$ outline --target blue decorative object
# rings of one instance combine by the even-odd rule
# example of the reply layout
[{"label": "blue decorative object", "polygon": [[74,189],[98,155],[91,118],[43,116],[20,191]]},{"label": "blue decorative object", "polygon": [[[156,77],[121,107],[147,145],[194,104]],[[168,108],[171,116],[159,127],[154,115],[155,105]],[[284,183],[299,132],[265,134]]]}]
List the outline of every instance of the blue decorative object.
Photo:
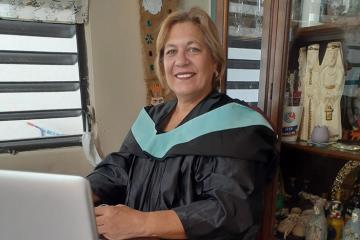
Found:
[{"label": "blue decorative object", "polygon": [[360,214],[360,210],[359,208],[355,208],[352,213],[351,220],[348,221],[345,226],[343,231],[343,235],[342,240],[360,240],[360,220],[359,222]]}]

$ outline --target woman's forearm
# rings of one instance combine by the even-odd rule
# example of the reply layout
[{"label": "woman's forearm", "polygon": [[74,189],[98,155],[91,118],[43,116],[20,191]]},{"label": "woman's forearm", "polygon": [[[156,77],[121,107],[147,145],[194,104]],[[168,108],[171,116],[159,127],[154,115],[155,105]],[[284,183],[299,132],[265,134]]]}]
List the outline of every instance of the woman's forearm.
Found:
[{"label": "woman's forearm", "polygon": [[145,223],[144,228],[146,236],[156,237],[170,239],[187,239],[183,226],[180,220],[175,211],[171,210],[161,210],[163,211],[146,212],[144,213],[145,219]]}]

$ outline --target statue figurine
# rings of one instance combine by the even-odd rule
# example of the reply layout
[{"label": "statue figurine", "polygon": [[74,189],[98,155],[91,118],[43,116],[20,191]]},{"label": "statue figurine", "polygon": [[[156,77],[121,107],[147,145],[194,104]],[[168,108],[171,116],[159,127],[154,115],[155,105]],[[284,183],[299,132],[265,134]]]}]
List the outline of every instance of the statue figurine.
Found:
[{"label": "statue figurine", "polygon": [[329,211],[328,220],[327,222],[329,227],[334,229],[335,233],[335,240],[341,240],[342,238],[342,234],[344,226],[344,221],[342,218],[342,214],[341,214],[343,210],[343,206],[340,200],[340,191],[336,193],[336,195],[335,200],[331,201],[329,205]]},{"label": "statue figurine", "polygon": [[[300,76],[302,83],[301,89],[302,91],[301,95],[303,96],[303,116],[301,125],[300,129],[300,139],[306,141],[310,140],[312,130],[314,126],[319,124],[319,110],[318,112],[320,89],[320,75],[319,52],[320,44],[313,44],[308,46],[306,56],[306,65],[304,70],[304,66],[300,66],[299,71]],[[303,52],[301,57],[304,59],[305,55]],[[302,58],[300,62],[305,62]]]},{"label": "statue figurine", "polygon": [[150,104],[154,106],[160,104],[164,102],[164,98],[162,92],[163,91],[161,85],[158,83],[153,83],[150,85],[151,97]]},{"label": "statue figurine", "polygon": [[318,199],[315,204],[314,207],[314,213],[313,215],[306,226],[305,240],[326,240],[327,238],[327,223],[323,208],[325,203],[325,199]]},{"label": "statue figurine", "polygon": [[340,102],[343,92],[345,80],[345,72],[343,60],[342,47],[341,42],[328,42],[323,62],[320,68],[320,79],[321,89],[319,98],[320,102],[319,108],[320,120],[321,121],[320,125],[327,126],[329,130],[331,140],[337,140],[342,138],[341,110]]},{"label": "statue figurine", "polygon": [[346,224],[343,231],[343,236],[342,240],[360,240],[360,218],[359,220],[360,214],[360,210],[359,208],[355,208],[352,213],[351,218]]}]

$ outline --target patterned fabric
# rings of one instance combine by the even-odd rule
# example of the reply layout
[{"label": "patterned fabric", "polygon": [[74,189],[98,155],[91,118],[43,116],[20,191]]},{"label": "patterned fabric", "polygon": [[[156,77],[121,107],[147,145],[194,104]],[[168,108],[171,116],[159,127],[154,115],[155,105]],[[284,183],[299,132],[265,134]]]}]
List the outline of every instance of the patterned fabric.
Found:
[{"label": "patterned fabric", "polygon": [[4,19],[17,20],[32,21],[43,22],[66,23],[83,23],[88,22],[88,0],[0,0],[0,18]]},{"label": "patterned fabric", "polygon": [[156,105],[164,102],[164,92],[155,74],[155,70],[154,66],[156,49],[156,40],[161,22],[167,17],[167,15],[177,10],[178,0],[139,0],[140,10],[140,26],[143,52],[142,50],[144,69],[144,75],[147,91],[147,104]]}]

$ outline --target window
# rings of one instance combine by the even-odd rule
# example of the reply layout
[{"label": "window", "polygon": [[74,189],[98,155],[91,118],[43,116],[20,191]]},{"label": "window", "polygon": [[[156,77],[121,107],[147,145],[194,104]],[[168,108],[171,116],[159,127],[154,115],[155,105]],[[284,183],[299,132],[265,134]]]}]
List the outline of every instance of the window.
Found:
[{"label": "window", "polygon": [[259,89],[260,69],[261,47],[261,40],[247,40],[235,39],[230,36],[228,42],[228,56],[227,75],[227,79],[226,86],[228,95],[234,98],[237,98],[253,105],[257,105],[259,96],[258,97]]},{"label": "window", "polygon": [[0,20],[0,152],[16,151],[50,147],[81,145],[81,136],[84,130],[84,116],[86,116],[86,108],[88,104],[87,85],[87,75],[84,34],[83,25],[41,23]]},{"label": "window", "polygon": [[229,24],[228,29],[228,54],[226,80],[226,91],[229,96],[243,100],[252,105],[257,105],[259,97],[260,62],[261,58],[261,46],[262,26],[263,4],[263,0],[231,0],[229,3],[229,11],[228,20]]}]

